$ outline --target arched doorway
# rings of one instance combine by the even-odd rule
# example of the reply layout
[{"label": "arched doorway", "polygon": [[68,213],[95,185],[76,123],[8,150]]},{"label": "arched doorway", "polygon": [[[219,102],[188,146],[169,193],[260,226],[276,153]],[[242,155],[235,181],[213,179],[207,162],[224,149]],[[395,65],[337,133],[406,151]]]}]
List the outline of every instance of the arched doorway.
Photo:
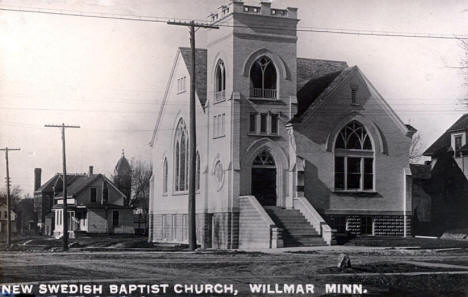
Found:
[{"label": "arched doorway", "polygon": [[272,156],[268,150],[263,150],[257,155],[253,161],[252,165],[251,180],[251,191],[252,195],[256,197],[260,204],[264,206],[273,206],[277,204],[277,171],[275,162]]}]

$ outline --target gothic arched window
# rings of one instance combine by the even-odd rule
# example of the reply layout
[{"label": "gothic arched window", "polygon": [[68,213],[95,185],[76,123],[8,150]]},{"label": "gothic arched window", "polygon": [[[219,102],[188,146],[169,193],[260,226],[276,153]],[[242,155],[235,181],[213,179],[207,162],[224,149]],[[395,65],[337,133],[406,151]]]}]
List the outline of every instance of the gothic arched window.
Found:
[{"label": "gothic arched window", "polygon": [[175,191],[186,191],[188,188],[188,175],[187,177],[188,169],[188,143],[187,132],[185,124],[183,120],[181,119],[178,124],[176,129],[175,138],[175,184]]},{"label": "gothic arched window", "polygon": [[365,128],[360,122],[353,120],[340,130],[335,141],[335,189],[349,191],[370,191],[374,190],[374,153],[372,143],[370,137]]},{"label": "gothic arched window", "polygon": [[216,66],[215,77],[215,100],[218,101],[222,100],[225,98],[226,78],[226,72],[224,62],[221,60],[219,60]]},{"label": "gothic arched window", "polygon": [[168,185],[168,167],[167,158],[165,158],[163,164],[163,193],[167,193]]},{"label": "gothic arched window", "polygon": [[254,62],[250,71],[251,97],[264,98],[277,98],[277,72],[272,60],[266,56],[262,56]]}]

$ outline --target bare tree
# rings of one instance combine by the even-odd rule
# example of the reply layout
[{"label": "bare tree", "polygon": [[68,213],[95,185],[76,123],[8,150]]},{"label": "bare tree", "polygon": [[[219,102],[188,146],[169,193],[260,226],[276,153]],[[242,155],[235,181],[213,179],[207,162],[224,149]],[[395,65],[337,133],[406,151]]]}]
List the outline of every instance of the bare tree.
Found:
[{"label": "bare tree", "polygon": [[148,210],[149,192],[150,183],[150,179],[152,175],[152,164],[139,160],[132,160],[131,163],[132,173],[131,171],[132,179],[131,185],[132,195],[131,205],[140,207],[144,209],[144,213],[146,214]]},{"label": "bare tree", "polygon": [[[12,187],[10,191],[10,196],[12,205],[12,209],[14,209],[18,203],[21,198],[22,189],[17,185],[16,185]],[[4,188],[0,190],[0,203],[6,203],[7,197],[6,188],[5,190]]]},{"label": "bare tree", "polygon": [[409,159],[411,163],[417,163],[422,158],[423,150],[422,152],[423,144],[421,140],[421,136],[419,132],[417,132],[417,133],[413,135],[409,151]]}]

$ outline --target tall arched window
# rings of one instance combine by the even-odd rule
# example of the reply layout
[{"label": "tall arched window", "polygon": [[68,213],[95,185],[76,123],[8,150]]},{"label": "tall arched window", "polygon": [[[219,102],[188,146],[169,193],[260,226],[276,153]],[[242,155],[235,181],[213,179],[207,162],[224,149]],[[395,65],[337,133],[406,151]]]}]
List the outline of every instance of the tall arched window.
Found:
[{"label": "tall arched window", "polygon": [[168,167],[167,158],[165,158],[163,164],[163,192],[164,194],[167,193],[168,185]]},{"label": "tall arched window", "polygon": [[342,129],[337,136],[335,143],[335,189],[347,191],[374,191],[374,153],[372,143],[370,137],[365,128],[360,122],[353,120]]},{"label": "tall arched window", "polygon": [[195,180],[196,190],[200,190],[200,156],[198,151],[197,150],[196,157],[196,175]]},{"label": "tall arched window", "polygon": [[254,62],[250,71],[251,91],[251,97],[266,98],[277,98],[277,76],[276,69],[273,62],[270,58],[266,56],[262,56]]},{"label": "tall arched window", "polygon": [[175,191],[186,191],[188,188],[188,179],[187,175],[188,171],[188,145],[187,132],[185,124],[183,120],[181,119],[178,124],[176,129],[175,138],[175,184]]},{"label": "tall arched window", "polygon": [[222,100],[225,98],[225,94],[226,74],[224,62],[221,60],[219,60],[216,66],[215,77],[215,100],[218,101]]}]

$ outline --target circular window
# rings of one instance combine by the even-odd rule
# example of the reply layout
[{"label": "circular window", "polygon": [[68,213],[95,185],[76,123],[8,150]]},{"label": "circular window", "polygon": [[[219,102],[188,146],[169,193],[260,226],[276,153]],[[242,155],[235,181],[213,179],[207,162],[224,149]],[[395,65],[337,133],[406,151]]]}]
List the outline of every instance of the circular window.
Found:
[{"label": "circular window", "polygon": [[214,170],[214,174],[218,185],[218,190],[220,190],[222,188],[224,179],[224,170],[221,162],[219,161],[218,161],[215,166]]}]

